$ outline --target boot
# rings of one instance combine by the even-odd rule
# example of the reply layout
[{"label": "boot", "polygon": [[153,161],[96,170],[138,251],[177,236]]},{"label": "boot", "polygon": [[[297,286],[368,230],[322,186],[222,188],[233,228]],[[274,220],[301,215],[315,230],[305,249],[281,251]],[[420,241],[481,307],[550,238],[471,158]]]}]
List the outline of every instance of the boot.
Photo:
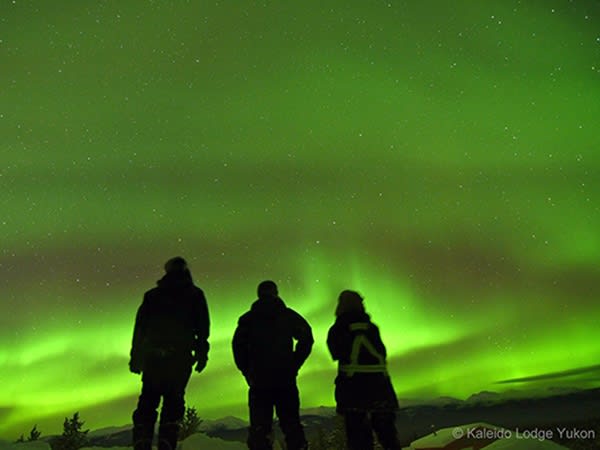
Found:
[{"label": "boot", "polygon": [[152,444],[154,429],[148,425],[142,424],[136,424],[133,428],[132,436],[133,450],[152,450]]},{"label": "boot", "polygon": [[273,450],[273,434],[272,430],[266,427],[258,425],[260,426],[250,426],[248,429],[247,445],[250,450]]},{"label": "boot", "polygon": [[158,450],[176,450],[177,446],[179,430],[179,423],[168,423],[164,424],[159,424],[159,435]]}]

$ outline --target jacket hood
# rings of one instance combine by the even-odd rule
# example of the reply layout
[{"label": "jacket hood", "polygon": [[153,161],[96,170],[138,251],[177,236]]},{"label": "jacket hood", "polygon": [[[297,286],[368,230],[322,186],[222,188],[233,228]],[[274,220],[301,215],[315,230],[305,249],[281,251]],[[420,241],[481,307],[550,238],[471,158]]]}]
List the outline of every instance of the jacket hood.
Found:
[{"label": "jacket hood", "polygon": [[186,270],[187,271],[175,272],[170,272],[164,275],[161,279],[156,282],[159,287],[174,288],[181,288],[193,285],[193,281],[190,272]]},{"label": "jacket hood", "polygon": [[251,309],[252,312],[261,316],[270,317],[274,317],[282,313],[286,310],[286,306],[282,299],[278,297],[266,297],[264,298],[259,298],[252,304]]}]

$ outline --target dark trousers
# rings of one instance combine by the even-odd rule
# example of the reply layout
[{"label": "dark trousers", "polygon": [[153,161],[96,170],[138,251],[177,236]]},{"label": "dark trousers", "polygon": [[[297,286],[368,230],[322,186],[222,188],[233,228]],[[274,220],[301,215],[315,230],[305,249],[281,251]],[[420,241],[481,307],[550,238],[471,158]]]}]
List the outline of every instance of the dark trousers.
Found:
[{"label": "dark trousers", "polygon": [[142,388],[137,407],[133,414],[133,445],[135,450],[150,450],[152,441],[155,423],[158,416],[158,408],[162,397],[163,403],[160,413],[159,432],[159,450],[174,450],[176,447],[180,423],[185,413],[185,404],[184,397],[187,384],[191,375],[191,366],[181,364],[170,364],[164,362],[157,365],[153,365],[145,369],[142,376]]},{"label": "dark trousers", "polygon": [[373,412],[369,413],[361,411],[349,411],[344,413],[346,435],[348,448],[351,450],[372,450],[374,445],[373,440],[373,431],[375,431],[379,442],[385,450],[400,450],[401,448],[397,436],[395,424],[395,413],[391,412]]},{"label": "dark trousers", "polygon": [[273,407],[278,417],[281,429],[284,433],[287,450],[301,450],[307,448],[307,443],[300,420],[299,411],[299,395],[296,383],[285,386],[265,388],[255,387],[250,387],[249,394],[249,403],[250,425],[247,443],[250,450],[272,450],[273,438],[272,439]]}]

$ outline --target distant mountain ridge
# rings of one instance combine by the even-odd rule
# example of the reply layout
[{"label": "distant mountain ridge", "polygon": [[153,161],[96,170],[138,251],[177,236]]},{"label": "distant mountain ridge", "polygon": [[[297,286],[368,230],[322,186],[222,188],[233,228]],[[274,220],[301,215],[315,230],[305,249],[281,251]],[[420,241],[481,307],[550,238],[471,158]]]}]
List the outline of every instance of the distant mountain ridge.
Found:
[{"label": "distant mountain ridge", "polygon": [[[399,399],[400,408],[397,414],[398,429],[403,446],[438,429],[483,421],[507,428],[540,426],[587,421],[600,421],[600,388],[586,390],[574,389],[547,389],[545,397],[542,392],[530,393],[515,390],[502,393],[484,391],[472,395],[465,400],[461,400],[451,397],[440,397],[432,399]],[[204,419],[199,428],[199,432],[209,437],[231,442],[246,442],[248,422],[232,415],[218,419]],[[330,432],[341,425],[333,407],[320,406],[301,410],[301,418],[309,438],[323,432]],[[131,445],[131,425],[105,427],[89,432],[90,447],[126,447]],[[54,436],[43,436],[41,440],[46,442]],[[281,436],[280,431],[276,430],[276,435]]]}]

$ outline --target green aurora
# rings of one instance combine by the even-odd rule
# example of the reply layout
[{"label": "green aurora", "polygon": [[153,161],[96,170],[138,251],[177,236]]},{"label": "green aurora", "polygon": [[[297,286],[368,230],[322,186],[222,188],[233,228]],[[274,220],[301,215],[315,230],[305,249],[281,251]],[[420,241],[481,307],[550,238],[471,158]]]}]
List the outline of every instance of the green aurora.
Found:
[{"label": "green aurora", "polygon": [[206,292],[212,321],[210,362],[205,372],[192,376],[186,399],[203,417],[246,416],[246,385],[233,364],[230,345],[237,319],[249,306],[261,279],[277,280],[283,299],[310,321],[317,343],[299,378],[303,407],[332,406],[335,367],[324,345],[340,290],[359,289],[388,349],[390,370],[399,397],[468,396],[482,390],[598,387],[600,352],[600,185],[600,3],[594,1],[382,2],[348,1],[314,2],[0,1],[0,184],[0,232],[0,436],[13,439],[36,424],[43,434],[59,433],[64,417],[78,411],[91,429],[128,423],[142,383],[127,367],[134,316],[143,294],[162,274],[163,261],[178,254],[188,258],[196,283]]}]

